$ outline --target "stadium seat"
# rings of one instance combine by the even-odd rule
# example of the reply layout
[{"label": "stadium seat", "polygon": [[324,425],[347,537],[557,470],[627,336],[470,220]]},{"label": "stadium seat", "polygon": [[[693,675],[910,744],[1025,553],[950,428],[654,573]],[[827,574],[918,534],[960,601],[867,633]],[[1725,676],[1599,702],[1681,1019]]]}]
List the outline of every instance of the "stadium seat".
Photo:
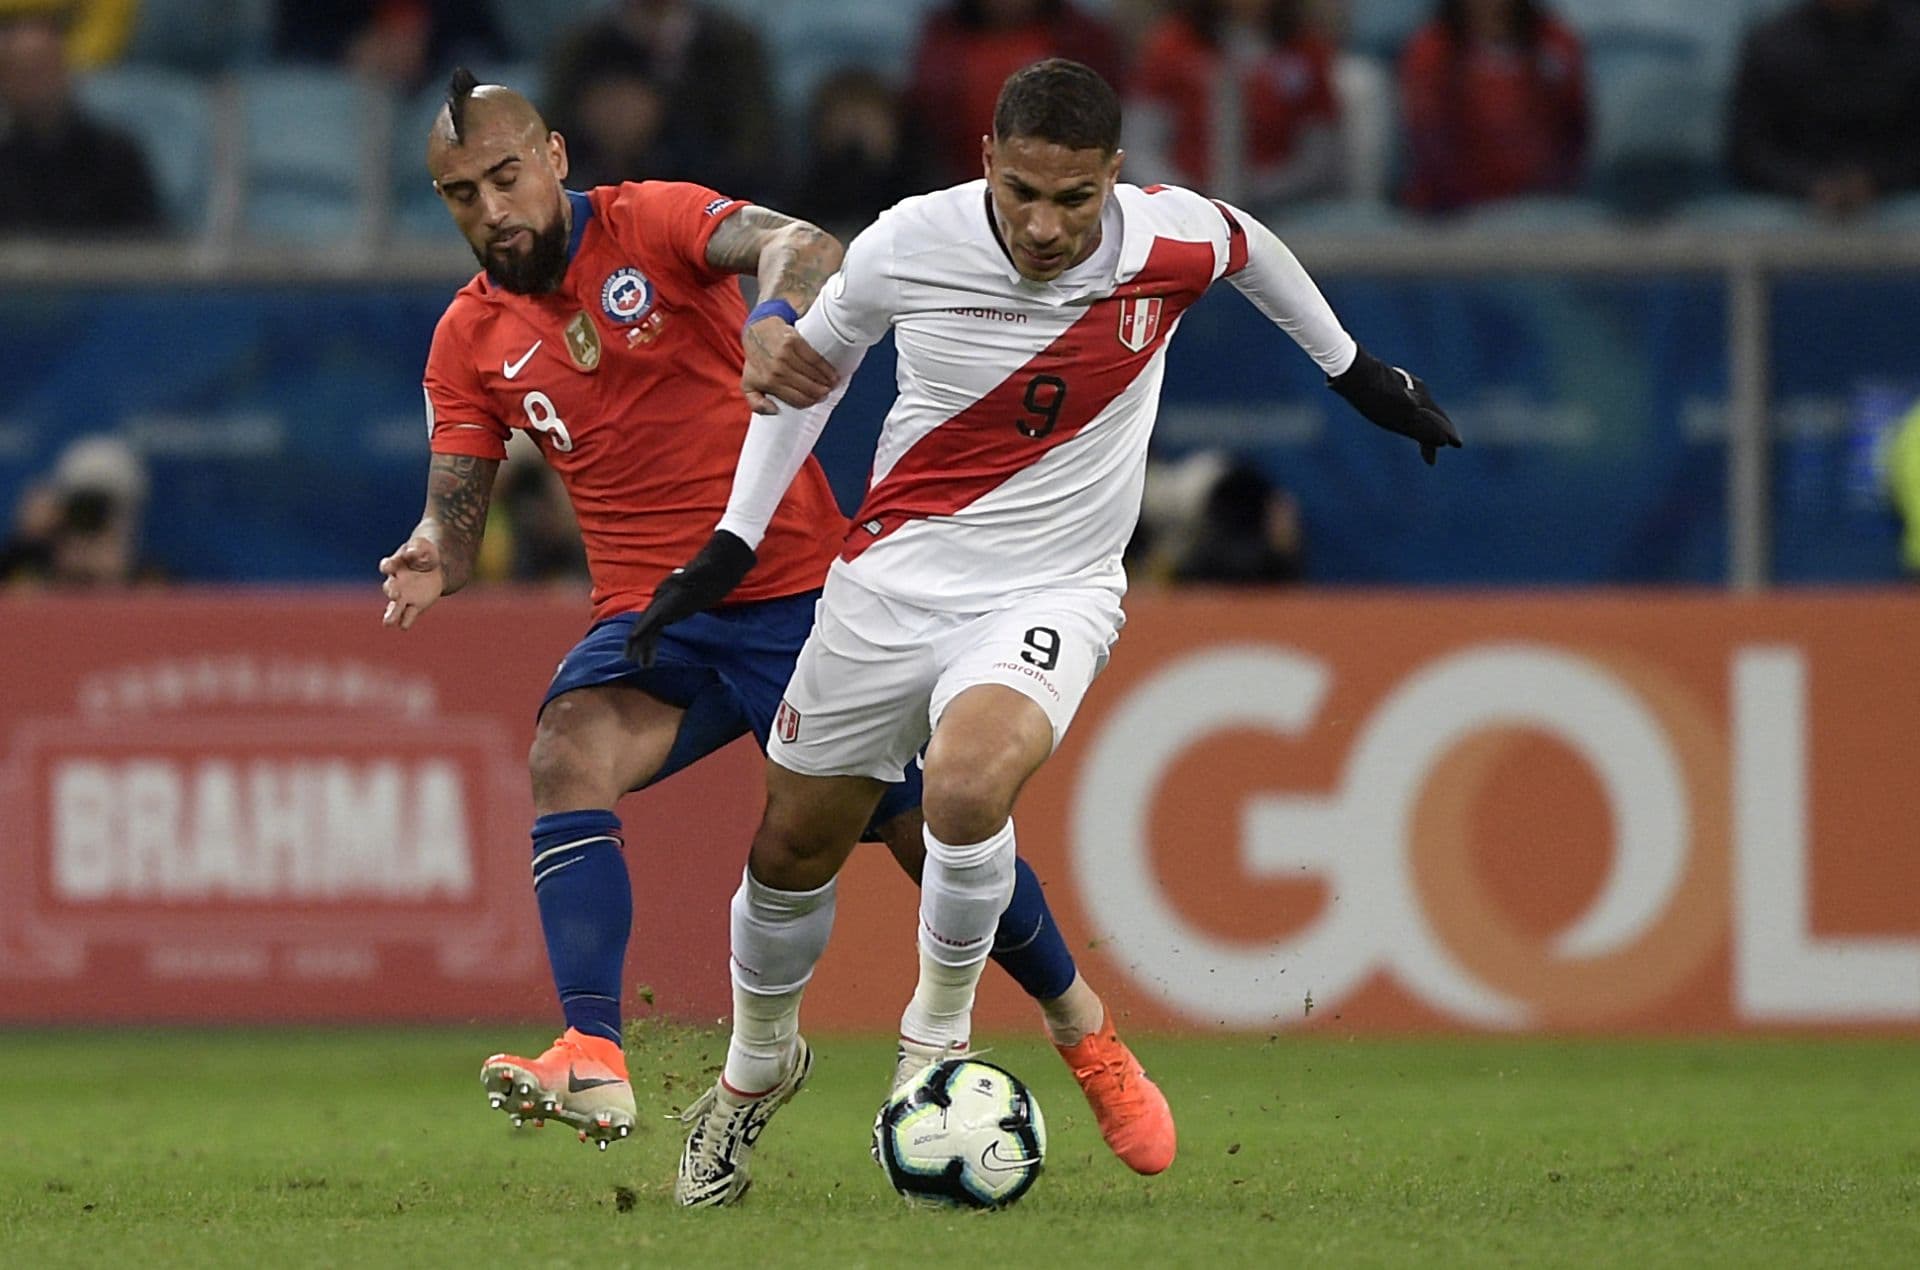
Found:
[{"label": "stadium seat", "polygon": [[1725,231],[1766,231],[1807,229],[1817,224],[1806,208],[1796,200],[1766,195],[1742,193],[1723,193],[1695,200],[1682,207],[1675,216],[1675,224],[1688,228]]},{"label": "stadium seat", "polygon": [[514,56],[535,61],[545,56],[555,39],[570,29],[580,25],[612,5],[617,0],[486,0],[495,26],[510,46]]},{"label": "stadium seat", "polygon": [[270,51],[275,13],[273,0],[142,0],[126,56],[126,62],[204,73],[257,63],[265,59]]},{"label": "stadium seat", "polygon": [[1436,0],[1358,0],[1348,6],[1348,45],[1356,51],[1379,57],[1394,62],[1409,36],[1433,17],[1438,7]]},{"label": "stadium seat", "polygon": [[1614,33],[1593,39],[1589,52],[1593,136],[1590,157],[1594,193],[1626,212],[1640,214],[1661,212],[1708,191],[1720,166],[1727,86],[1711,73],[1702,45],[1678,36]]},{"label": "stadium seat", "polygon": [[1355,198],[1316,201],[1273,209],[1262,217],[1278,234],[1382,234],[1400,231],[1417,222],[1404,211],[1380,200]]},{"label": "stadium seat", "polygon": [[1334,89],[1339,104],[1341,143],[1347,163],[1346,194],[1353,199],[1380,200],[1387,197],[1398,161],[1397,98],[1392,68],[1377,58],[1343,53],[1334,64]]},{"label": "stadium seat", "polygon": [[758,27],[764,24],[769,14],[784,6],[789,0],[709,0],[711,7],[728,12]]},{"label": "stadium seat", "polygon": [[1586,37],[1621,32],[1632,32],[1697,39],[1704,34],[1741,25],[1751,0],[1690,0],[1678,4],[1671,0],[1558,0],[1553,9]]},{"label": "stadium seat", "polygon": [[[446,210],[432,187],[423,162],[428,132],[445,99],[444,85],[434,84],[399,105],[394,112],[394,128],[389,153],[388,174],[393,232],[405,237],[443,237],[451,229]],[[541,69],[531,61],[472,67],[480,82],[504,84],[538,102],[541,85]]]},{"label": "stadium seat", "polygon": [[243,227],[248,235],[266,239],[293,240],[334,239],[362,246],[373,230],[375,184],[384,151],[379,143],[388,111],[381,93],[342,73],[304,68],[278,68],[247,71],[238,78],[244,202]]},{"label": "stadium seat", "polygon": [[1560,0],[1556,10],[1590,42],[1621,37],[1676,39],[1692,44],[1714,78],[1725,77],[1737,58],[1740,41],[1748,28],[1797,0]]},{"label": "stadium seat", "polygon": [[871,69],[894,83],[904,83],[925,10],[924,4],[880,0],[851,0],[831,5],[788,3],[768,11],[762,30],[777,83],[777,93],[797,130],[804,127],[806,110],[815,86],[833,71],[851,64]]},{"label": "stadium seat", "polygon": [[209,92],[192,76],[156,67],[120,66],[97,71],[78,81],[78,92],[85,109],[100,119],[134,136],[146,154],[169,227],[176,233],[192,233],[204,227],[213,177],[214,107]]},{"label": "stadium seat", "polygon": [[1920,193],[1911,193],[1887,199],[1875,208],[1872,221],[1877,228],[1902,232],[1920,232]]},{"label": "stadium seat", "polygon": [[1556,232],[1613,227],[1616,223],[1610,210],[1598,201],[1577,197],[1539,196],[1513,199],[1483,205],[1462,213],[1454,223],[1472,231],[1486,233],[1521,233]]}]

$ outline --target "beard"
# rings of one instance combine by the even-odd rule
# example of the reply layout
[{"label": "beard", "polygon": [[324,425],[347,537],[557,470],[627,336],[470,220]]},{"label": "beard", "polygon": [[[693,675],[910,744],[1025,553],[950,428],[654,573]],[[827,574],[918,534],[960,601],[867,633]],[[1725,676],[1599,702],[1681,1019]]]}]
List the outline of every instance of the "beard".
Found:
[{"label": "beard", "polygon": [[557,216],[547,228],[532,232],[532,245],[525,253],[515,256],[503,256],[489,249],[474,248],[474,254],[492,283],[515,294],[545,294],[558,288],[566,270],[569,232],[565,217]]}]

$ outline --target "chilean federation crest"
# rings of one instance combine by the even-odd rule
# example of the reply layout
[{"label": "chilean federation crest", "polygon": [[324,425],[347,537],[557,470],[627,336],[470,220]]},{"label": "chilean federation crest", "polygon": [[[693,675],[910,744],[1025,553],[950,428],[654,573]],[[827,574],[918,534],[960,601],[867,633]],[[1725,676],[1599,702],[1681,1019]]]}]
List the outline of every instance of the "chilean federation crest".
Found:
[{"label": "chilean federation crest", "polygon": [[616,270],[605,280],[602,290],[603,309],[611,320],[624,324],[636,324],[646,317],[654,304],[654,286],[638,268],[627,266]]},{"label": "chilean federation crest", "polygon": [[1146,348],[1154,339],[1162,313],[1163,301],[1160,297],[1137,297],[1121,301],[1119,308],[1119,327],[1118,336],[1120,343],[1132,352],[1139,352]]}]

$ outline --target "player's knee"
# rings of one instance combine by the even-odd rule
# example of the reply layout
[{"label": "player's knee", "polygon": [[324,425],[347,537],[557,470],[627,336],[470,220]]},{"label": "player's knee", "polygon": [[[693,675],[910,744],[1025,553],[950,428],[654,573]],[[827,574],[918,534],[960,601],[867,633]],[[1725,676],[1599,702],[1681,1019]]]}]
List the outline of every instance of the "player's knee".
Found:
[{"label": "player's knee", "polygon": [[937,840],[954,844],[979,842],[995,834],[1008,821],[1016,790],[992,764],[973,765],[957,764],[936,766],[930,761],[927,769],[922,808],[927,826]]},{"label": "player's knee", "polygon": [[577,809],[581,807],[607,805],[619,791],[609,794],[602,786],[606,783],[593,775],[590,756],[565,727],[567,703],[564,698],[553,703],[543,715],[528,755],[528,767],[536,813]]},{"label": "player's knee", "polygon": [[766,885],[785,890],[809,890],[835,873],[839,854],[823,836],[794,831],[792,827],[764,820],[750,848],[749,863],[753,875]]},{"label": "player's knee", "polygon": [[785,799],[772,795],[752,844],[749,858],[754,875],[770,885],[787,889],[807,889],[835,873],[858,834],[859,824],[838,808],[821,806],[804,799]]},{"label": "player's knee", "polygon": [[565,795],[565,791],[573,782],[571,746],[542,730],[537,734],[528,754],[528,767],[533,799],[538,810],[552,809]]},{"label": "player's knee", "polygon": [[771,808],[755,835],[750,854],[757,867],[763,861],[776,866],[803,864],[828,856],[841,847],[838,834],[830,834],[800,818],[778,816]]}]

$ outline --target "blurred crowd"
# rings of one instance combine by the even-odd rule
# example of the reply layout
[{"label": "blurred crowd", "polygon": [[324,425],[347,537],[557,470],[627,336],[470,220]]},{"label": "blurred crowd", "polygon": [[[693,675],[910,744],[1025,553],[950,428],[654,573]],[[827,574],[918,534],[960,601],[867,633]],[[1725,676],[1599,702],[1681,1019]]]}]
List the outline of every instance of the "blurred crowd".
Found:
[{"label": "blurred crowd", "polygon": [[[1511,202],[1642,215],[1748,198],[1817,217],[1848,218],[1920,190],[1920,0],[1132,0],[0,0],[0,228],[44,234],[200,231],[211,220],[204,193],[225,160],[240,166],[239,185],[309,182],[305,212],[239,217],[239,231],[296,232],[344,182],[343,216],[382,206],[390,228],[427,232],[414,130],[452,63],[467,62],[531,94],[570,141],[579,185],[650,176],[692,179],[850,231],[905,194],[975,176],[996,87],[1011,69],[1048,54],[1073,55],[1107,74],[1128,98],[1128,176],[1191,184],[1277,217],[1320,208],[1325,229],[1372,206],[1403,216],[1448,216]],[[290,158],[273,124],[299,111],[322,112],[344,155],[309,137]]]},{"label": "blurred crowd", "polygon": [[[1920,229],[1920,0],[44,0],[0,0],[0,235],[234,237],[351,243],[452,233],[420,165],[421,140],[454,63],[527,92],[568,139],[576,187],[650,177],[688,179],[771,204],[850,236],[898,198],[979,175],[979,142],[1004,76],[1042,56],[1069,55],[1102,70],[1124,93],[1128,179],[1183,183],[1236,201],[1285,228],[1374,230],[1443,219],[1505,228],[1517,213],[1575,227],[1669,214],[1728,228],[1851,222]],[[1132,563],[1148,577],[1215,582],[1285,582],[1306,571],[1302,514],[1289,493],[1231,455],[1210,452],[1154,466]],[[145,477],[131,451],[98,437],[77,443],[20,502],[0,557],[0,582],[88,587],[158,576],[139,552]],[[584,569],[569,508],[543,465],[520,461],[503,473],[482,570],[495,577],[573,581]],[[1911,526],[1907,565],[1920,575],[1920,409],[1888,452],[1891,500]]]},{"label": "blurred crowd", "polygon": [[148,487],[145,465],[130,447],[117,438],[101,435],[76,440],[64,450],[45,479],[28,488],[18,500],[10,533],[0,540],[0,587],[19,588],[99,589],[162,580],[162,573],[141,551],[141,532]]},{"label": "blurred crowd", "polygon": [[[26,486],[13,507],[11,523],[0,536],[0,590],[109,590],[170,581],[167,571],[142,549],[151,476],[139,452],[119,436],[101,433],[76,438],[60,452],[45,475]],[[476,574],[481,580],[549,584],[577,589],[588,577],[580,532],[571,506],[557,476],[540,458],[536,446],[522,433],[515,435],[495,483]]]}]

